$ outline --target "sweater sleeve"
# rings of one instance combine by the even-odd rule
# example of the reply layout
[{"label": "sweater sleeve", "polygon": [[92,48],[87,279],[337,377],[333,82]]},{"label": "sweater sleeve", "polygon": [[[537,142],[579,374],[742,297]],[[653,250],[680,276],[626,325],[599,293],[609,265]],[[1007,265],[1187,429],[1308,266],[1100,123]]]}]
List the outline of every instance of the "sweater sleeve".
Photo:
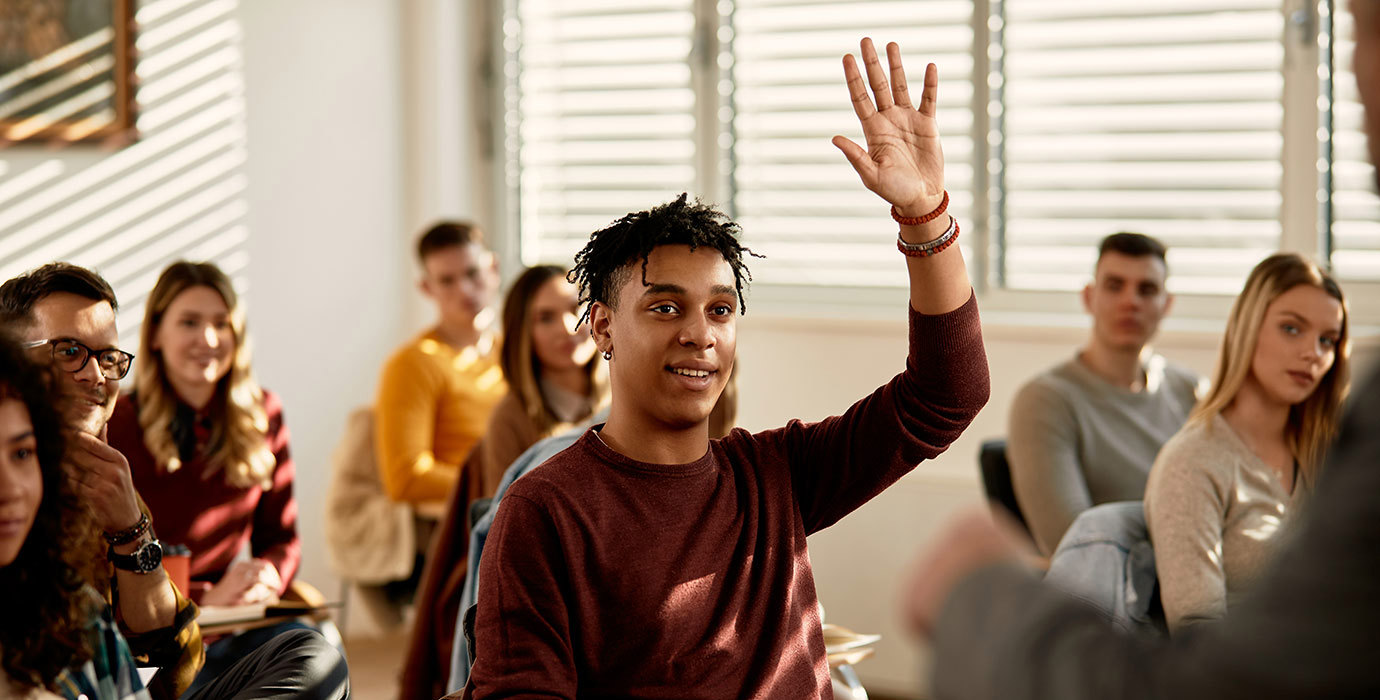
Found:
[{"label": "sweater sleeve", "polygon": [[1192,622],[1221,618],[1226,614],[1226,578],[1222,560],[1223,526],[1230,483],[1221,483],[1229,467],[1218,463],[1223,458],[1200,440],[1170,442],[1156,461],[1147,484],[1145,501],[1147,522],[1155,555],[1162,602],[1170,630],[1174,632]]},{"label": "sweater sleeve", "polygon": [[464,692],[464,698],[576,698],[578,682],[568,610],[564,603],[571,597],[566,561],[554,523],[540,506],[517,494],[509,494],[500,504],[480,560],[477,616],[475,622],[475,662]]},{"label": "sweater sleeve", "polygon": [[975,296],[961,307],[944,315],[923,315],[910,308],[909,351],[905,371],[843,413],[814,424],[793,421],[777,433],[783,441],[807,534],[828,527],[884,490],[919,463],[942,453],[957,439],[987,401],[989,394],[988,366]]},{"label": "sweater sleeve", "polygon": [[295,469],[289,446],[289,432],[283,418],[281,403],[276,395],[265,392],[265,402],[269,418],[269,444],[275,458],[275,466],[270,487],[263,492],[255,509],[251,539],[251,550],[254,557],[266,559],[274,565],[281,578],[280,596],[285,594],[300,564],[301,544],[297,531],[297,505],[293,493]]},{"label": "sweater sleeve", "polygon": [[389,360],[381,377],[376,408],[376,448],[383,486],[390,499],[400,502],[416,503],[445,500],[453,490],[459,474],[460,465],[442,462],[436,459],[433,449],[437,404],[444,389],[444,378],[428,370],[423,360],[404,351]]},{"label": "sweater sleeve", "polygon": [[1007,449],[1013,487],[1022,513],[1042,554],[1050,556],[1077,515],[1094,505],[1079,457],[1077,428],[1073,411],[1063,396],[1037,379],[1023,387],[1016,396],[1009,413]]}]

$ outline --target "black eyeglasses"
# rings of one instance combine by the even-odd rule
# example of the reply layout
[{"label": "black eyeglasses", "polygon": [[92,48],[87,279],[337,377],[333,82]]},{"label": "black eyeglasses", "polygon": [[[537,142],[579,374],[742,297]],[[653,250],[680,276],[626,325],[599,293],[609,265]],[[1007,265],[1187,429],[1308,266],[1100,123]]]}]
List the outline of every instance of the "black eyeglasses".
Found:
[{"label": "black eyeglasses", "polygon": [[23,345],[27,348],[35,348],[50,344],[53,361],[61,369],[73,373],[82,371],[93,356],[95,356],[100,373],[108,380],[121,380],[128,374],[134,355],[130,353],[114,348],[95,350],[74,339],[65,338],[61,339],[47,339],[28,342]]}]

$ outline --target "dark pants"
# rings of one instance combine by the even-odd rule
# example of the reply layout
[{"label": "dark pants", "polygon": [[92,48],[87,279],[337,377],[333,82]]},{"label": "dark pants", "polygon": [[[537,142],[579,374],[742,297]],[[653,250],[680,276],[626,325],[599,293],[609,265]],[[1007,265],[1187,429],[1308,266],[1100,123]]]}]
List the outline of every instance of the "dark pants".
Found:
[{"label": "dark pants", "polygon": [[[282,626],[249,632],[217,642],[208,649],[207,663],[189,691],[182,696],[183,700],[258,700],[300,698],[311,700],[343,700],[349,697],[348,669],[344,657],[317,632],[306,628],[282,630]],[[231,663],[223,671],[213,672],[211,650],[226,642],[235,642],[233,646],[223,647],[216,656]],[[243,639],[257,632],[263,633],[270,638]]]}]

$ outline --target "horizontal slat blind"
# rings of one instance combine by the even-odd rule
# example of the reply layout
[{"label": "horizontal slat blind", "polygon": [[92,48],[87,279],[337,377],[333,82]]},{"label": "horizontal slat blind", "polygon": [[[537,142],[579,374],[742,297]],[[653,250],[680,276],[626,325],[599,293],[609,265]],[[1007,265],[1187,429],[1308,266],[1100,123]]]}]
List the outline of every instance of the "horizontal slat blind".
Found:
[{"label": "horizontal slat blind", "polygon": [[1375,168],[1370,164],[1363,127],[1363,110],[1357,93],[1355,74],[1351,71],[1354,46],[1351,12],[1339,11],[1334,16],[1333,108],[1334,112],[1333,155],[1331,166],[1332,244],[1331,261],[1338,276],[1344,279],[1380,280],[1380,199],[1376,195]]},{"label": "horizontal slat blind", "polygon": [[871,35],[885,61],[885,43],[895,40],[901,47],[917,100],[926,62],[935,62],[940,70],[939,121],[947,163],[946,184],[952,197],[951,212],[968,226],[973,198],[972,79],[972,4],[970,0],[868,0],[857,2],[801,2],[797,0],[737,0],[732,17],[732,203],[748,244],[768,259],[752,263],[756,282],[768,284],[860,286],[905,286],[905,268],[893,246],[897,228],[888,216],[886,204],[867,189],[830,140],[837,133],[864,143],[844,85],[841,58],[846,53],[858,54],[858,39]]},{"label": "horizontal slat blind", "polygon": [[1279,245],[1282,165],[1283,73],[1282,16],[1279,0],[1165,0],[1150,4],[1137,0],[1005,0],[1004,106],[1005,194],[1005,283],[1016,289],[1073,290],[1086,283],[1099,238],[1121,229],[1154,235],[1170,246],[1170,289],[1180,292],[1235,293],[1249,268]]},{"label": "horizontal slat blind", "polygon": [[685,191],[696,192],[695,104],[690,63],[695,27],[692,0],[522,0],[516,4],[517,27],[507,27],[510,59],[516,62],[517,109],[505,116],[510,129],[517,124],[518,141],[508,146],[516,151],[522,258],[525,262],[550,261],[571,264],[574,253],[588,240],[589,234],[629,211],[643,209],[668,200]]}]

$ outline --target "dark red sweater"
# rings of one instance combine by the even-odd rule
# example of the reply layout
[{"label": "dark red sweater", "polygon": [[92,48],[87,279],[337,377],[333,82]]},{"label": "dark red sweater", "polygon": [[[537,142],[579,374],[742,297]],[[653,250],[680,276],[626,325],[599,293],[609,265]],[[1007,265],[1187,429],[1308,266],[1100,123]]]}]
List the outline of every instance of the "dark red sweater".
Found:
[{"label": "dark red sweater", "polygon": [[704,457],[689,464],[661,465],[636,462],[610,449],[590,430],[568,449],[517,481],[502,500],[481,560],[475,640],[476,661],[464,696],[476,698],[831,698],[832,693],[806,539],[865,503],[924,460],[940,455],[961,433],[989,398],[988,370],[975,300],[939,317],[910,313],[910,351],[906,371],[838,416],[816,423],[791,422],[783,428],[752,434],[740,429],[712,443]]},{"label": "dark red sweater", "polygon": [[[129,461],[134,485],[150,509],[156,533],[164,546],[180,544],[191,548],[189,596],[196,602],[223,576],[236,554],[248,544],[251,556],[266,559],[277,568],[283,583],[282,596],[300,564],[301,546],[296,530],[297,508],[293,494],[294,467],[289,448],[289,433],[284,423],[281,404],[275,393],[263,392],[269,424],[267,442],[276,459],[271,488],[237,488],[227,484],[222,471],[207,477],[205,459],[198,457],[171,474],[161,471],[145,445],[138,419],[137,395],[121,396],[108,427],[108,442]],[[198,438],[205,439],[203,426],[197,425]]]}]

